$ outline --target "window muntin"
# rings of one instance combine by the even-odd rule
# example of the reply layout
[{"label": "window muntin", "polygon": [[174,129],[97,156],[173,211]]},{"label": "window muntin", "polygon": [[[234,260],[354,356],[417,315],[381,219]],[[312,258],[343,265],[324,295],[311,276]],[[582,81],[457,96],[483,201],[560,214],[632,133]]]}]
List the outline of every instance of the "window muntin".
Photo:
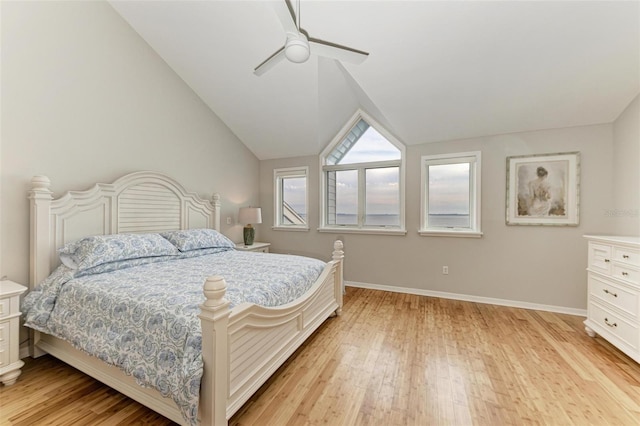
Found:
[{"label": "window muntin", "polygon": [[422,196],[421,235],[440,234],[481,236],[480,221],[480,166],[481,152],[476,152],[439,155],[422,157]]},{"label": "window muntin", "polygon": [[330,230],[334,228],[348,231],[404,233],[404,146],[381,128],[366,114],[360,112],[350,121],[352,126],[347,126],[321,154],[322,186],[321,230]]},{"label": "window muntin", "polygon": [[274,169],[274,204],[275,208],[274,217],[274,228],[295,229],[308,229],[308,168],[307,167],[296,168]]}]

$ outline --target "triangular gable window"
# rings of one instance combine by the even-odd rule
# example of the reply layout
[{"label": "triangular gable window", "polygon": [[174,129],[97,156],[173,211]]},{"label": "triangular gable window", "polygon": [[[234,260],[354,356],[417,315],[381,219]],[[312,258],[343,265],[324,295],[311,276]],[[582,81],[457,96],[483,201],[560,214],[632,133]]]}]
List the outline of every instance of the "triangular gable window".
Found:
[{"label": "triangular gable window", "polygon": [[326,158],[326,164],[330,165],[343,164],[350,164],[394,160],[401,160],[401,151],[376,130],[367,123],[364,119],[360,119],[351,129],[338,145],[336,146]]}]

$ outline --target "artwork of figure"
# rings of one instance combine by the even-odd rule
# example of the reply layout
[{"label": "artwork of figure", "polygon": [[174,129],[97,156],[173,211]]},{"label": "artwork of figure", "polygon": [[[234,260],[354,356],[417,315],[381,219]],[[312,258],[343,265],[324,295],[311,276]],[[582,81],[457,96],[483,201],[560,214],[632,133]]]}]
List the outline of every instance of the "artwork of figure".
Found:
[{"label": "artwork of figure", "polygon": [[552,217],[565,216],[566,190],[566,163],[553,161],[551,162],[522,164],[518,166],[518,216],[539,217]]},{"label": "artwork of figure", "polygon": [[531,216],[548,216],[551,206],[551,190],[549,182],[547,181],[548,171],[543,167],[541,166],[536,169],[537,178],[529,182],[529,197],[530,197],[528,209],[528,214]]}]

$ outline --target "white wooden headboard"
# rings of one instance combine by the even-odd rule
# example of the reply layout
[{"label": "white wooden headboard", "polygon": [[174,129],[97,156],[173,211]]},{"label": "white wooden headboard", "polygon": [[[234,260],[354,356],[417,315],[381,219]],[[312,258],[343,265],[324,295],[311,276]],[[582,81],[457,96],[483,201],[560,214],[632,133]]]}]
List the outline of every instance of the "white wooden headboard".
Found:
[{"label": "white wooden headboard", "polygon": [[196,194],[187,192],[182,185],[171,178],[156,172],[143,171],[125,175],[111,184],[99,183],[86,191],[70,191],[57,199],[53,199],[50,180],[44,176],[34,176],[29,194],[30,204],[30,284],[31,288],[48,276],[59,262],[56,250],[67,242],[73,241],[85,236],[124,233],[160,232],[170,230],[201,228],[220,229],[220,196],[214,193],[211,201],[203,199]]}]

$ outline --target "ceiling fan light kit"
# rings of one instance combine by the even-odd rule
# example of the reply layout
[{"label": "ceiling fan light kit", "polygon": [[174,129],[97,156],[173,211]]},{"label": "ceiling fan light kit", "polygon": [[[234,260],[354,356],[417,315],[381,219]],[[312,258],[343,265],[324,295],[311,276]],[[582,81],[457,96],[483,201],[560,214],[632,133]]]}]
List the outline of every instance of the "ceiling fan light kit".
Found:
[{"label": "ceiling fan light kit", "polygon": [[289,61],[296,63],[301,63],[305,62],[309,59],[310,55],[310,49],[309,44],[306,38],[303,34],[299,33],[300,34],[289,34],[285,46],[285,55]]},{"label": "ceiling fan light kit", "polygon": [[[326,57],[337,60],[358,64],[368,57],[368,53],[348,47],[315,39],[310,43],[306,34],[301,32],[299,24],[296,24],[296,18],[292,10],[290,10],[286,0],[271,3],[285,31],[287,38],[284,46],[270,56],[254,69],[254,74],[259,76],[265,73],[284,58],[294,63],[305,63],[309,58],[313,48],[313,53],[316,55]],[[298,1],[298,16],[300,6]]]}]

